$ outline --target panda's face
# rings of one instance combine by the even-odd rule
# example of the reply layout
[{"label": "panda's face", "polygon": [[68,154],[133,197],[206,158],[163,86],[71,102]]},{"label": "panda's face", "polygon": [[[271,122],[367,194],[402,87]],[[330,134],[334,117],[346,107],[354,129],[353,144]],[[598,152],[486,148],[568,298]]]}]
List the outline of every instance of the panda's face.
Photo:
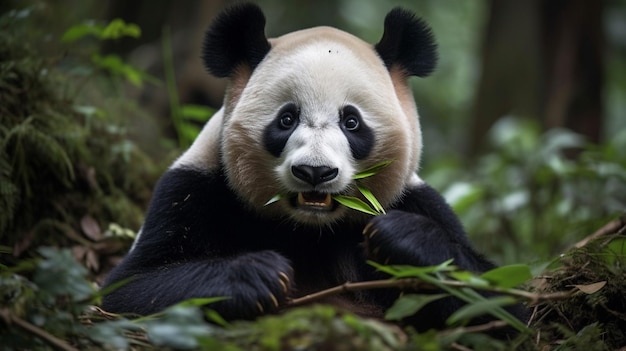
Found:
[{"label": "panda's face", "polygon": [[[359,196],[353,175],[364,169],[384,161],[394,161],[389,166],[373,177],[361,180],[362,185],[370,189],[385,207],[398,199],[403,189],[414,175],[421,146],[417,117],[412,101],[408,105],[397,93],[388,70],[370,45],[346,33],[331,28],[321,27],[292,33],[271,41],[272,49],[254,71],[237,96],[226,100],[224,126],[222,132],[222,155],[230,186],[238,192],[239,196],[259,211],[289,217],[299,223],[328,225],[347,216],[360,216],[355,212],[340,205],[331,198],[336,194]],[[278,202],[265,206],[266,202],[279,193],[282,198]]]}]

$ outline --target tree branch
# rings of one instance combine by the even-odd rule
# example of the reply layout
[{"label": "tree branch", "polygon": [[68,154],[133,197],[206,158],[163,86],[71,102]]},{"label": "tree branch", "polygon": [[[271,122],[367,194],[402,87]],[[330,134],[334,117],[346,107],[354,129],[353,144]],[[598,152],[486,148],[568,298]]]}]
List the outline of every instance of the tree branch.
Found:
[{"label": "tree branch", "polygon": [[[301,297],[293,299],[288,302],[288,307],[299,306],[318,301],[326,297],[340,294],[346,292],[386,288],[393,288],[401,290],[405,290],[409,289],[416,290],[436,290],[435,286],[418,278],[404,278],[402,279],[391,279],[361,282],[347,282],[341,285]],[[491,286],[477,286],[460,281],[448,280],[439,280],[439,282],[447,286],[458,288],[469,288],[516,297],[528,301],[532,306],[544,301],[555,300],[561,300],[569,298],[577,289],[544,294],[535,293],[517,289],[507,289]]]},{"label": "tree branch", "polygon": [[459,333],[476,333],[490,331],[496,329],[503,328],[509,324],[505,321],[499,320],[495,320],[484,324],[468,326],[456,328],[452,329],[444,330],[437,334],[442,336]]},{"label": "tree branch", "polygon": [[341,285],[314,293],[290,300],[288,303],[289,306],[299,306],[320,300],[326,297],[337,295],[345,292],[349,292],[365,290],[389,288],[404,289],[421,289],[436,289],[432,284],[415,279],[388,279],[384,280],[380,280],[359,282],[347,282]]},{"label": "tree branch", "polygon": [[609,222],[592,234],[588,236],[574,245],[573,248],[580,248],[584,246],[589,242],[594,239],[604,236],[619,232],[621,229],[626,228],[626,214]]},{"label": "tree branch", "polygon": [[8,325],[15,325],[40,338],[49,344],[58,349],[66,351],[80,351],[73,347],[64,341],[60,339],[40,328],[28,322],[17,316],[9,309],[4,308],[0,310],[0,316],[4,321]]}]

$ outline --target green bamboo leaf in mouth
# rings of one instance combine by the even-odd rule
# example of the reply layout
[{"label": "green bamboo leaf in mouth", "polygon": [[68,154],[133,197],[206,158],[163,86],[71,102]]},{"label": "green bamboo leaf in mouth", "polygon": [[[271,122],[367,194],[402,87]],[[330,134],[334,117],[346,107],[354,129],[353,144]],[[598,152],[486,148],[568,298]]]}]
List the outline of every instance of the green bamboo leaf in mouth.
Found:
[{"label": "green bamboo leaf in mouth", "polygon": [[[340,204],[351,209],[372,215],[378,215],[386,213],[383,207],[371,191],[358,183],[358,180],[373,176],[393,162],[394,161],[384,161],[366,169],[354,175],[353,178],[357,183],[357,188],[369,203],[369,204],[356,197],[334,194],[331,198]],[[278,201],[284,197],[282,194],[277,194],[265,203],[264,206],[269,205]],[[302,194],[299,194],[299,198],[301,198]]]}]

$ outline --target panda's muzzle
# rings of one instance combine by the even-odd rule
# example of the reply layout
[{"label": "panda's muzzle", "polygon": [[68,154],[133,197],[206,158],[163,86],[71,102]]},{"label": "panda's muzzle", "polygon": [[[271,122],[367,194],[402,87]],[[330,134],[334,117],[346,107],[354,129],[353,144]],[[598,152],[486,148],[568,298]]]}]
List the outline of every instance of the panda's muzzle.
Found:
[{"label": "panda's muzzle", "polygon": [[[291,171],[294,177],[314,187],[316,187],[323,183],[329,182],[336,178],[339,172],[338,168],[334,168],[325,166],[295,165],[291,167]],[[330,193],[326,193],[315,191],[310,191],[308,192],[299,192],[295,199],[295,207],[307,210],[318,210],[329,211],[333,210],[333,204],[334,202]]]},{"label": "panda's muzzle", "polygon": [[327,193],[313,192],[301,192],[297,194],[296,204],[298,208],[301,208],[317,210],[327,210],[329,211],[333,209],[333,202],[331,194]]}]

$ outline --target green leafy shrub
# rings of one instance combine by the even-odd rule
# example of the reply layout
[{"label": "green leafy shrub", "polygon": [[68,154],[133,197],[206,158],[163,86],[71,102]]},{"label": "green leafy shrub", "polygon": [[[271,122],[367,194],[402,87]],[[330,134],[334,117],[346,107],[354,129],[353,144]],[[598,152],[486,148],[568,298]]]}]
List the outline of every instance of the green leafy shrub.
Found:
[{"label": "green leafy shrub", "polygon": [[570,243],[578,240],[612,218],[625,212],[626,206],[626,154],[618,150],[626,150],[626,130],[620,133],[603,145],[587,144],[583,137],[567,130],[557,129],[542,132],[537,124],[529,120],[504,118],[493,127],[489,135],[490,151],[467,165],[455,159],[448,159],[431,164],[424,177],[437,188],[441,189],[478,246],[502,263],[526,262],[546,259],[561,252]]},{"label": "green leafy shrub", "polygon": [[4,252],[13,252],[14,256],[2,255],[2,262],[10,261],[28,249],[44,243],[69,246],[73,243],[95,248],[109,223],[115,222],[125,227],[138,228],[154,182],[160,171],[149,158],[129,140],[122,122],[123,118],[109,113],[110,106],[81,105],[70,92],[85,90],[85,85],[74,86],[76,80],[71,73],[62,69],[61,58],[40,57],[35,49],[38,41],[29,39],[26,29],[28,17],[11,12],[0,18],[0,128],[0,237]]}]

